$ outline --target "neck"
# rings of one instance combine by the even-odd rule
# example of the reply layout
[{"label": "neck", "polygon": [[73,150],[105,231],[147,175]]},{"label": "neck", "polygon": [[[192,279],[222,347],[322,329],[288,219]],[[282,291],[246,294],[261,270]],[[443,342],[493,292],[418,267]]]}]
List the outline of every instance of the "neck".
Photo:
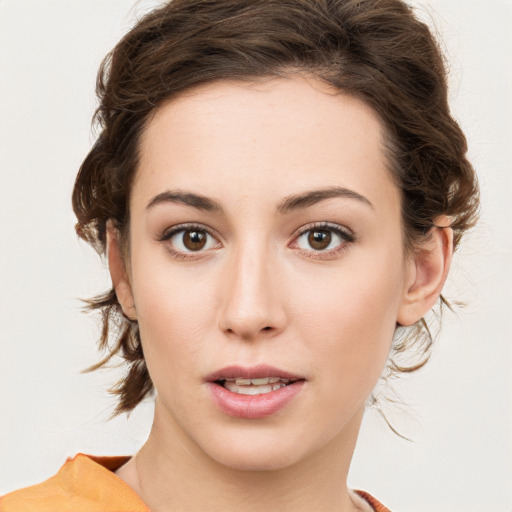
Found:
[{"label": "neck", "polygon": [[345,511],[365,510],[364,505],[347,487],[346,480],[362,417],[363,411],[333,439],[312,455],[288,467],[271,470],[243,470],[226,467],[204,454],[183,432],[177,434],[155,410],[155,420],[148,440],[131,462],[131,469],[118,473],[141,497],[153,512],[168,512],[172,510],[204,510],[225,512],[243,510],[248,512],[266,510],[294,511]]}]

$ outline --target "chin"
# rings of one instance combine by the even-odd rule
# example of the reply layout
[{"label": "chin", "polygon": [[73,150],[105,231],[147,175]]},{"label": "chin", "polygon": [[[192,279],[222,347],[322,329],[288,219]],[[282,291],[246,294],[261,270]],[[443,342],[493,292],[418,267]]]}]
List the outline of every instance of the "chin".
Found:
[{"label": "chin", "polygon": [[265,452],[260,451],[256,452],[252,450],[245,453],[236,452],[220,453],[215,453],[211,455],[216,462],[230,469],[243,472],[253,472],[276,471],[283,470],[290,467],[296,463],[301,458],[288,453],[281,453],[283,452],[270,449]]},{"label": "chin", "polygon": [[225,435],[213,436],[209,439],[207,444],[200,447],[209,457],[221,465],[234,470],[243,471],[278,471],[292,466],[308,455],[303,444],[293,433],[280,431],[270,432],[255,431],[251,429],[253,431],[243,433],[239,431],[234,435]]}]

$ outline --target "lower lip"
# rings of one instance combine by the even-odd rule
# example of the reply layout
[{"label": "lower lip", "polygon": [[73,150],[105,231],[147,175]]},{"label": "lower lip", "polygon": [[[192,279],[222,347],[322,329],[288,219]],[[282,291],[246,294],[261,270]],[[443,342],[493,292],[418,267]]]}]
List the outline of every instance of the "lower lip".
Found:
[{"label": "lower lip", "polygon": [[292,401],[301,390],[305,381],[300,380],[274,391],[257,395],[244,395],[232,392],[220,385],[209,381],[208,386],[212,394],[214,402],[221,411],[228,415],[236,418],[253,419],[261,419],[273,415],[285,407],[288,403]]}]

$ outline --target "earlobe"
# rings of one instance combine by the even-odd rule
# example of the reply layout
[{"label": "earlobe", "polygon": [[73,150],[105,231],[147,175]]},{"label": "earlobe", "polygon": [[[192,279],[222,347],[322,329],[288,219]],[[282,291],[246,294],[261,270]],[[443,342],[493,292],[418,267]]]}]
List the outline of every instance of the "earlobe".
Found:
[{"label": "earlobe", "polygon": [[114,288],[119,302],[122,308],[123,314],[131,320],[137,320],[137,315],[131,285],[129,279],[124,256],[123,256],[119,238],[119,233],[110,219],[107,223],[107,253],[109,270]]},{"label": "earlobe", "polygon": [[448,274],[453,254],[453,231],[450,225],[450,220],[446,215],[436,218],[430,233],[430,238],[420,246],[411,258],[407,273],[404,294],[397,316],[397,323],[404,326],[413,324],[422,318],[434,305],[440,295]]}]

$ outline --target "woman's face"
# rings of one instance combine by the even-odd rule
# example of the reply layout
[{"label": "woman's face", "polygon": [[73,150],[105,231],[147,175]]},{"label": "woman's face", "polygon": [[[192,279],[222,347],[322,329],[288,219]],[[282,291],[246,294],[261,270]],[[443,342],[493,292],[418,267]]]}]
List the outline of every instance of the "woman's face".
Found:
[{"label": "woman's face", "polygon": [[[400,209],[400,193],[386,167],[380,122],[371,109],[356,99],[336,93],[320,82],[292,76],[251,85],[219,82],[200,87],[162,106],[148,125],[141,142],[140,165],[131,194],[130,258],[126,268],[134,302],[125,306],[138,321],[147,365],[157,392],[154,428],[191,454],[208,457],[232,468],[276,469],[343,446],[357,435],[364,405],[384,367],[412,269],[403,252]],[[236,379],[272,379],[259,382]]]}]

